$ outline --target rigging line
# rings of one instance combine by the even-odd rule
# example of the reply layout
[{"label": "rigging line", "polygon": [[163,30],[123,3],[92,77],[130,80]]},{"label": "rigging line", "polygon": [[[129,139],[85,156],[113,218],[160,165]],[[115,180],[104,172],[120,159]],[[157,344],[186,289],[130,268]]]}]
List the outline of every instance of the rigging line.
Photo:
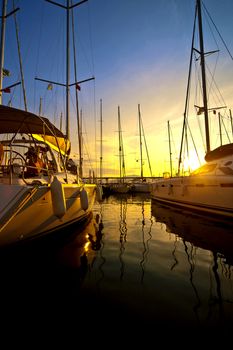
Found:
[{"label": "rigging line", "polygon": [[175,151],[175,156],[177,156],[176,144],[175,144],[172,130],[170,127],[170,132],[173,146]]},{"label": "rigging line", "polygon": [[[83,163],[82,152],[81,133],[81,127],[80,122],[79,107],[78,94],[78,90],[79,89],[75,88],[76,114],[77,122],[78,142],[79,163],[79,174],[82,179],[83,175]],[[74,13],[73,9],[72,7],[71,13],[72,29],[73,49],[73,56],[75,81],[77,84],[78,79],[77,78],[77,73],[76,54],[75,38],[74,34],[75,30]],[[73,2],[71,0],[71,7]]]},{"label": "rigging line", "polygon": [[[37,44],[37,50],[35,64],[35,68],[34,66],[35,71],[34,76],[36,76],[38,75],[38,71],[40,56],[40,52],[42,52],[41,48],[42,34],[42,29],[44,26],[44,20],[45,16],[44,15],[45,11],[44,9],[45,7],[43,3],[41,6],[41,12],[39,16],[38,16],[40,20],[39,28],[39,32]],[[38,81],[34,80],[34,102],[33,100],[34,109],[36,109],[37,101],[37,93],[38,89],[36,88],[37,82]]]},{"label": "rigging line", "polygon": [[[219,95],[219,99],[217,93],[215,93],[216,97],[219,101],[220,105],[222,102],[225,106],[226,105],[225,101],[219,89],[213,76],[213,73],[212,75],[208,66],[207,64],[206,66],[209,73],[212,78],[212,82],[211,82],[210,86],[214,85],[214,86],[217,91]],[[216,70],[216,66],[215,65],[215,69],[214,71]],[[209,92],[210,94],[210,89]],[[217,66],[217,63],[216,64]],[[211,87],[210,88],[211,90]],[[208,97],[209,99],[209,96]]]},{"label": "rigging line", "polygon": [[212,23],[217,32],[225,47],[232,60],[233,60],[233,57],[230,52],[225,42],[218,29],[213,20],[203,2],[203,8],[204,8]]},{"label": "rigging line", "polygon": [[178,175],[180,172],[180,167],[182,159],[183,147],[184,139],[185,127],[187,116],[187,109],[190,93],[190,85],[192,68],[192,64],[194,48],[195,31],[197,14],[197,6],[195,9],[194,23],[193,26],[193,33],[192,38],[191,51],[189,65],[188,79],[186,91],[186,96],[184,112],[183,117],[184,115],[183,121],[182,134],[181,138],[180,151],[178,163]]},{"label": "rigging line", "polygon": [[[90,70],[92,72],[94,71],[93,66],[93,58],[92,43],[90,43],[92,53],[92,57],[91,57],[92,59],[90,63],[90,59],[89,59],[83,42],[81,36],[80,38],[79,33],[77,33],[77,39],[78,37],[80,48],[81,46],[83,56],[82,56]],[[88,20],[89,28],[90,28],[89,18],[88,16]],[[89,38],[90,36],[90,29],[89,31]],[[88,6],[88,1],[87,4]],[[88,13],[89,15],[89,12]],[[86,41],[85,42],[86,44]],[[93,75],[94,77],[94,74]]]},{"label": "rigging line", "polygon": [[91,160],[90,155],[90,153],[87,145],[89,144],[88,139],[88,135],[86,129],[86,124],[84,123],[83,122],[85,131],[86,139],[87,141],[84,140],[84,138],[82,138],[84,147],[86,152],[89,163],[90,166],[92,171],[94,170]]},{"label": "rigging line", "polygon": [[[201,84],[201,80],[199,72],[199,67],[197,67],[197,63],[196,54],[195,55],[195,76],[196,86],[195,97],[195,101],[200,101],[199,100],[200,98],[200,94],[202,94]],[[205,149],[205,142],[202,128],[201,127],[200,119],[198,117],[197,119],[202,141],[203,149]],[[197,91],[199,91],[199,96],[197,92]],[[197,103],[194,104],[198,104],[198,102]],[[203,99],[203,94],[202,97]],[[198,87],[199,85],[199,89]]]},{"label": "rigging line", "polygon": [[95,80],[93,81],[94,87],[93,93],[94,113],[94,118],[95,134],[95,160],[96,168],[95,166],[96,174],[97,174],[98,163],[97,158],[97,119],[96,114],[97,116],[96,107],[96,89]]},{"label": "rigging line", "polygon": [[[27,103],[26,92],[25,88],[24,79],[22,63],[21,53],[19,39],[18,28],[18,24],[16,16],[16,12],[14,12],[14,18],[16,33],[16,38],[17,42],[18,52],[20,67],[20,72],[21,80],[22,84],[23,92],[24,103],[25,111],[27,111]],[[15,10],[15,4],[14,0],[13,1],[13,10]]]},{"label": "rigging line", "polygon": [[[205,15],[205,18],[209,28],[210,32],[212,35],[214,41],[219,52],[220,49],[214,34],[213,29],[213,28],[210,24],[209,20],[208,19],[209,15],[206,11],[206,16],[203,10],[203,15]],[[203,8],[206,10],[204,7],[204,3],[203,6]]]},{"label": "rigging line", "polygon": [[228,132],[223,119],[223,117],[221,114],[221,122],[223,125],[226,135],[227,138],[230,144],[230,141],[231,143],[230,138]]},{"label": "rigging line", "polygon": [[152,178],[152,170],[150,161],[148,149],[146,140],[145,135],[143,124],[143,123],[141,118],[141,124],[143,135],[144,142],[147,156],[149,168],[150,170],[150,174]]},{"label": "rigging line", "polygon": [[45,6],[40,7],[42,8],[40,16],[39,15],[40,21],[39,30],[39,34],[37,42],[37,52],[36,56],[35,71],[35,76],[37,76],[38,72],[39,61],[40,57],[40,52],[42,52],[41,48],[42,34],[42,28],[44,28],[44,20],[45,16],[44,15],[45,11],[44,8]]},{"label": "rigging line", "polygon": [[94,74],[95,70],[93,51],[93,47],[92,32],[90,16],[90,7],[89,2],[87,2],[88,14],[88,18],[89,30],[90,28],[89,32],[89,36],[91,51],[92,68],[93,72],[93,76],[95,76]]},{"label": "rigging line", "polygon": [[196,147],[192,133],[190,127],[188,123],[187,122],[189,132],[192,140],[195,151],[199,162],[200,165],[201,163],[198,152]]}]

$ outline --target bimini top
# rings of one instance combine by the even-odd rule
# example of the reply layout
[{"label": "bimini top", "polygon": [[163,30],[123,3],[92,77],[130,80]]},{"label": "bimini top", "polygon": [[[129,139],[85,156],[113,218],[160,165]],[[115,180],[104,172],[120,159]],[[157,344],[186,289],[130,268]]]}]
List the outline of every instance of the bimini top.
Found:
[{"label": "bimini top", "polygon": [[2,105],[0,105],[0,134],[7,133],[14,133],[39,134],[48,135],[52,136],[65,137],[62,132],[58,129],[46,118],[38,116],[30,112]]},{"label": "bimini top", "polygon": [[70,143],[65,137],[63,133],[58,129],[46,118],[38,116],[30,112],[2,105],[0,105],[0,134],[10,134],[21,133],[33,135],[32,136],[37,139],[42,139],[46,142],[48,142],[53,145],[55,149],[59,149],[64,153],[70,153]]},{"label": "bimini top", "polygon": [[226,157],[227,156],[233,155],[233,143],[228,143],[230,144],[227,144],[220,146],[217,148],[211,151],[206,154],[205,159],[208,162],[214,160],[215,160]]}]

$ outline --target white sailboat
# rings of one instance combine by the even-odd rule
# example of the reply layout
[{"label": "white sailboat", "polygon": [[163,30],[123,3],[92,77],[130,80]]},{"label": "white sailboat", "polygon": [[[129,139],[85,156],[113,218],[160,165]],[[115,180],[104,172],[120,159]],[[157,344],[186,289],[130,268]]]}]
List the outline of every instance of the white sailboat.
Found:
[{"label": "white sailboat", "polygon": [[126,174],[125,167],[125,159],[123,143],[122,131],[121,122],[120,110],[120,106],[118,106],[118,135],[119,159],[119,181],[116,183],[111,184],[111,192],[118,193],[126,193],[130,191],[130,185],[126,182],[125,181]]},{"label": "white sailboat", "polygon": [[150,193],[151,191],[151,183],[148,182],[144,176],[144,169],[143,150],[143,142],[144,140],[144,145],[146,150],[148,163],[150,171],[150,175],[152,178],[152,173],[147,144],[145,139],[145,135],[142,120],[140,108],[140,104],[138,104],[138,118],[139,134],[140,154],[140,178],[135,179],[132,183],[131,190],[133,192],[137,192]]},{"label": "white sailboat", "polygon": [[[6,246],[52,233],[74,223],[81,224],[90,216],[96,196],[96,185],[83,183],[77,172],[68,170],[68,161],[71,148],[69,138],[69,72],[67,68],[66,94],[67,130],[66,136],[52,124],[47,118],[41,117],[27,111],[0,105],[0,196],[0,247]],[[70,1],[66,1],[67,24],[69,23]],[[5,21],[6,13],[2,13],[2,26]],[[69,58],[67,46],[67,67]],[[4,41],[2,38],[2,51]]]},{"label": "white sailboat", "polygon": [[[204,113],[205,127],[206,151],[205,159],[206,163],[188,176],[181,176],[159,179],[152,184],[151,196],[154,201],[175,206],[218,216],[222,216],[233,219],[233,143],[222,144],[215,149],[211,149],[211,144],[209,128],[209,117],[210,111],[216,112],[217,107],[210,108],[208,101],[206,73],[205,64],[206,55],[214,52],[204,52],[204,44],[202,24],[202,13],[201,0],[197,0],[192,44],[188,85],[187,92],[182,138],[188,127],[187,120],[186,110],[189,93],[191,69],[191,64],[194,50],[199,57],[195,60],[200,62],[201,69],[202,91],[203,104],[198,109],[198,115]],[[196,20],[198,17],[199,39],[199,49],[194,48],[194,37]]]}]

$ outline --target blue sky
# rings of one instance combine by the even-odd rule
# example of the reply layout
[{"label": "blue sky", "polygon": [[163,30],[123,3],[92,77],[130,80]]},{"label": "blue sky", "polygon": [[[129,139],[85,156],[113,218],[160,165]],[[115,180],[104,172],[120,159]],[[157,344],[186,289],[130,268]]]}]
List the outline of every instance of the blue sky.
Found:
[{"label": "blue sky", "polygon": [[[99,130],[100,126],[99,101],[103,100],[103,156],[104,174],[119,176],[118,159],[117,109],[120,105],[127,175],[140,173],[139,168],[138,106],[140,104],[143,123],[152,168],[154,175],[159,175],[169,167],[167,121],[170,121],[173,139],[173,155],[175,163],[179,149],[187,79],[195,1],[191,0],[90,0],[74,9],[75,21],[78,81],[95,75],[95,80],[82,85],[79,95],[79,105],[82,110],[84,146],[87,170],[91,167],[98,168],[99,150]],[[45,79],[65,83],[65,10],[42,0],[15,0],[15,4],[21,8],[17,15],[20,37],[20,42],[29,111],[38,113],[40,97],[42,99],[42,113],[58,126],[61,112],[65,115],[65,92],[63,88],[54,86],[52,91],[47,91],[47,84],[35,80],[35,76]],[[232,20],[233,0],[205,0],[204,3],[228,47],[233,55],[233,24]],[[4,79],[4,86],[20,81],[14,22],[13,18],[7,18],[5,52],[5,67],[11,71],[11,77]],[[232,81],[233,75],[232,62],[223,44],[220,44],[221,60],[219,79],[228,106],[232,109]],[[13,95],[4,95],[3,103],[7,104],[11,96],[13,106],[23,108],[22,89],[16,86]],[[71,96],[71,129],[73,152],[77,152],[76,139],[76,120],[73,110],[74,96]],[[208,37],[207,50],[215,49]],[[213,146],[217,146],[218,136],[216,131],[213,140]],[[8,13],[12,8],[12,1],[8,0]],[[62,0],[56,1],[61,4],[67,2]],[[73,73],[70,82],[74,82]],[[145,157],[145,172],[147,162]]]}]

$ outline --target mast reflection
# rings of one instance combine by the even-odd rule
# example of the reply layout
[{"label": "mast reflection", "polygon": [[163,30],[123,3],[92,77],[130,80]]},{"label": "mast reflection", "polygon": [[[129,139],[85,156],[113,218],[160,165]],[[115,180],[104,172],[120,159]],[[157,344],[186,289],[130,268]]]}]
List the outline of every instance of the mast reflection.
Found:
[{"label": "mast reflection", "polygon": [[[163,206],[153,201],[151,209],[154,217],[157,222],[164,223],[166,227],[166,231],[174,234],[176,245],[179,240],[183,243],[185,253],[190,267],[189,272],[189,279],[196,298],[196,302],[192,308],[199,323],[200,321],[198,312],[203,302],[197,287],[199,283],[198,269],[199,260],[202,256],[199,252],[199,248],[209,251],[210,262],[209,263],[210,293],[208,305],[208,312],[206,316],[206,320],[210,320],[214,315],[218,314],[218,322],[221,326],[228,315],[224,315],[224,304],[233,303],[233,296],[225,292],[230,289],[225,287],[232,283],[233,255],[233,224],[227,220],[221,220],[214,218],[191,213],[187,211],[183,211],[167,206]],[[172,269],[178,264],[178,260],[176,256]]]}]

